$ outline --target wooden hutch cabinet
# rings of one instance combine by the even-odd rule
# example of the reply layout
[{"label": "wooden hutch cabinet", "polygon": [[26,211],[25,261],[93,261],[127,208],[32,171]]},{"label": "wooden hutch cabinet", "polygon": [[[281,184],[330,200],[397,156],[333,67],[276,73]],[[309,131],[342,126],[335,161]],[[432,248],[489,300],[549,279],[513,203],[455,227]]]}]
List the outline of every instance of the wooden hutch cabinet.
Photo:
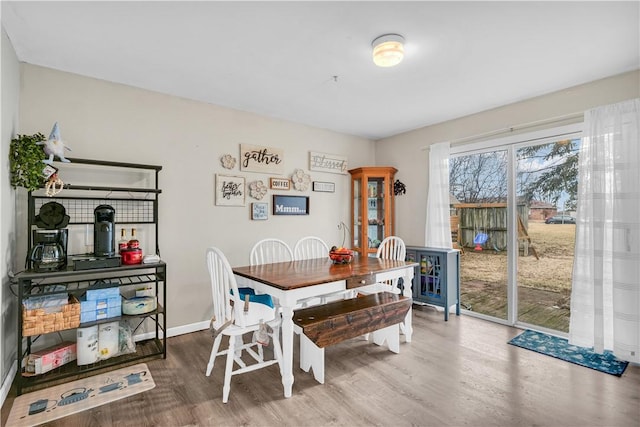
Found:
[{"label": "wooden hutch cabinet", "polygon": [[352,195],[351,216],[353,234],[352,249],[362,256],[374,256],[381,241],[394,233],[394,197],[393,186],[396,169],[392,167],[362,167],[350,170]]}]

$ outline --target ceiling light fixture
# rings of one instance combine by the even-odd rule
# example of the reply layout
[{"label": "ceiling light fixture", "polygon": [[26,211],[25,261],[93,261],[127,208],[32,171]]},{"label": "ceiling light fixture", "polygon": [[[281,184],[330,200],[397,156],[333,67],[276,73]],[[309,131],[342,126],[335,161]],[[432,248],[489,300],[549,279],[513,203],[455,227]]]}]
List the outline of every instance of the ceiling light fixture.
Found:
[{"label": "ceiling light fixture", "polygon": [[404,54],[404,37],[397,34],[385,34],[374,39],[372,43],[373,51],[373,60],[376,65],[382,67],[391,67],[396,65],[402,61]]}]

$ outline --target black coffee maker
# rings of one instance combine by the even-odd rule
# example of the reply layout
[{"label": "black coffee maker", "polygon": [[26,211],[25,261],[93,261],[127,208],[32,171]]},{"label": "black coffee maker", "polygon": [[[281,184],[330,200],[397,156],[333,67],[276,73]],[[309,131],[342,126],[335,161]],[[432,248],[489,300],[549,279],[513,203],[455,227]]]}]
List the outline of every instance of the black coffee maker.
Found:
[{"label": "black coffee maker", "polygon": [[29,259],[33,270],[39,272],[54,271],[64,269],[67,264],[67,252],[68,230],[66,229],[51,229],[53,230],[37,229],[33,229],[33,245],[29,255]]},{"label": "black coffee maker", "polygon": [[64,206],[56,202],[48,202],[41,206],[38,214],[34,219],[34,223],[39,229],[32,229],[32,245],[27,256],[26,265],[35,271],[42,272],[61,270],[67,267],[67,253],[68,231],[65,227],[68,225],[70,218],[66,213]]},{"label": "black coffee maker", "polygon": [[113,207],[109,205],[99,205],[94,210],[94,254],[97,256],[115,256],[115,211]]}]

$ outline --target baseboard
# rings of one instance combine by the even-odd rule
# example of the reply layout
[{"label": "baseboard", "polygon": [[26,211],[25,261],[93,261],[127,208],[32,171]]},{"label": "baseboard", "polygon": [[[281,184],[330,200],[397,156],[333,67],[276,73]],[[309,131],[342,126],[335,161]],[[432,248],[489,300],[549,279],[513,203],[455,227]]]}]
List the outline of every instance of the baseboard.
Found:
[{"label": "baseboard", "polygon": [[0,407],[3,405],[8,395],[12,385],[14,379],[17,372],[17,361],[14,361],[8,373],[4,379],[2,383],[2,387],[0,389]]},{"label": "baseboard", "polygon": [[[209,328],[209,321],[204,321],[167,329],[167,338],[204,330]],[[14,361],[9,372],[2,382],[2,386],[0,389],[0,407],[3,405],[9,392],[16,374],[17,374],[17,361]],[[134,341],[139,341],[156,337],[155,336],[155,331],[134,336]]]},{"label": "baseboard", "polygon": [[[167,329],[167,338],[204,330],[209,328],[210,321],[204,321],[172,328]],[[149,339],[155,337],[155,332],[150,332],[146,333],[140,334],[134,336],[134,341],[139,341]]]}]

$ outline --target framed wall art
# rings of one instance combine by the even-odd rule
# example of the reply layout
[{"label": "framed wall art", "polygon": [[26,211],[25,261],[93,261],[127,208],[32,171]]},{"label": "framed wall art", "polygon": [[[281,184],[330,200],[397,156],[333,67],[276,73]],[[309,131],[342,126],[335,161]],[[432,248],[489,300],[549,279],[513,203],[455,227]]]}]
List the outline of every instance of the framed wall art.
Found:
[{"label": "framed wall art", "polygon": [[309,197],[305,196],[273,195],[273,215],[309,215]]},{"label": "framed wall art", "polygon": [[286,178],[270,178],[270,188],[274,190],[286,190],[286,191],[290,190],[290,180]]},{"label": "framed wall art", "polygon": [[283,174],[284,170],[284,165],[283,161],[284,157],[284,151],[281,149],[270,147],[241,144],[240,147],[240,170],[248,172],[256,172],[276,174]]},{"label": "framed wall art", "polygon": [[309,170],[341,174],[347,174],[347,159],[346,157],[334,154],[323,153],[310,151],[309,154]]},{"label": "framed wall art", "polygon": [[251,203],[251,219],[254,220],[267,220],[268,218],[268,203]]},{"label": "framed wall art", "polygon": [[245,206],[245,177],[216,174],[215,179],[215,204],[219,206]]},{"label": "framed wall art", "polygon": [[316,192],[328,192],[332,193],[335,192],[335,183],[329,182],[324,182],[314,181],[312,184],[312,190]]}]

